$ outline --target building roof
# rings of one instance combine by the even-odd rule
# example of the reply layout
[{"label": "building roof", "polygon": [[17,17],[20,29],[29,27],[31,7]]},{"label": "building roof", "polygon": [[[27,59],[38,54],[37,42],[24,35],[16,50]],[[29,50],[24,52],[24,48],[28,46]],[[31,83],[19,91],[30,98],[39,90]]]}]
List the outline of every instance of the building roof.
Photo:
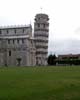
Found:
[{"label": "building roof", "polygon": [[65,55],[58,55],[58,57],[80,57],[80,54],[67,54]]},{"label": "building roof", "polygon": [[4,26],[0,26],[0,29],[10,29],[23,28],[32,28],[31,24],[27,25],[16,25]]}]

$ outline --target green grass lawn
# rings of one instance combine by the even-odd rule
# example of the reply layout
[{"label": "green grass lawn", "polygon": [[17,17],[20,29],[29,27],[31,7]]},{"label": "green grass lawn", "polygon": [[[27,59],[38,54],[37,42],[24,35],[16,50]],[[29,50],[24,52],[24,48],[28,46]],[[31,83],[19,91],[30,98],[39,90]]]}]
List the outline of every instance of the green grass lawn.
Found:
[{"label": "green grass lawn", "polygon": [[80,66],[66,66],[62,67],[60,66],[56,66],[54,67],[16,67],[0,68],[0,100],[80,100]]}]

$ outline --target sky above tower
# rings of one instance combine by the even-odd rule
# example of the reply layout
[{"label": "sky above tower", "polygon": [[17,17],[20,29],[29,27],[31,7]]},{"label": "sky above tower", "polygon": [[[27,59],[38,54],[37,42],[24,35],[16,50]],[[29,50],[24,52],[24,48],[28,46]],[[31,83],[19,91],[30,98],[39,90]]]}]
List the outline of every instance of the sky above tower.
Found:
[{"label": "sky above tower", "polygon": [[80,0],[0,0],[0,26],[15,25],[19,25],[24,24],[22,25],[28,24],[32,24],[33,28],[34,26],[34,18],[37,13],[44,13],[48,14],[50,19],[49,24],[50,22],[49,33],[49,54],[52,53],[58,54],[62,54],[75,53],[75,54],[80,53],[80,12]]}]

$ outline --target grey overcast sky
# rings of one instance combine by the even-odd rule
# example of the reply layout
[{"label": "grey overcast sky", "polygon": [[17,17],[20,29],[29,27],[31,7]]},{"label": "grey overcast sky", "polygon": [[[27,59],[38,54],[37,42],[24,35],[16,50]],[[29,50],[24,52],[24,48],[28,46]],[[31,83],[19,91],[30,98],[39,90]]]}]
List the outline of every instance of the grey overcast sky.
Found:
[{"label": "grey overcast sky", "polygon": [[[63,54],[74,53],[80,53],[80,0],[0,0],[0,26],[15,25],[19,25],[24,24],[22,25],[26,24],[26,25],[31,23],[34,28],[33,24],[34,22],[34,18],[37,13],[44,13],[48,14],[50,19],[49,24],[50,22],[49,41],[49,53]],[[44,8],[42,10],[42,12],[40,8]]]}]

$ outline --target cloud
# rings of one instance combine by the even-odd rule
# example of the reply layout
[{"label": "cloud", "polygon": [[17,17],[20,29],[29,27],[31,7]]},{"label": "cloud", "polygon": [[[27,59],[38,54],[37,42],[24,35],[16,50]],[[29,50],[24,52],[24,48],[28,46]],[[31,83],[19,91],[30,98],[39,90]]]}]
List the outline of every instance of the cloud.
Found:
[{"label": "cloud", "polygon": [[53,53],[58,54],[72,54],[70,53],[74,54],[78,54],[79,53],[80,55],[80,40],[70,39],[62,39],[64,40],[60,39],[62,40],[50,41],[49,46],[49,55],[51,53],[55,54]]},{"label": "cloud", "polygon": [[80,27],[79,27],[73,32],[75,33],[80,34]]}]

